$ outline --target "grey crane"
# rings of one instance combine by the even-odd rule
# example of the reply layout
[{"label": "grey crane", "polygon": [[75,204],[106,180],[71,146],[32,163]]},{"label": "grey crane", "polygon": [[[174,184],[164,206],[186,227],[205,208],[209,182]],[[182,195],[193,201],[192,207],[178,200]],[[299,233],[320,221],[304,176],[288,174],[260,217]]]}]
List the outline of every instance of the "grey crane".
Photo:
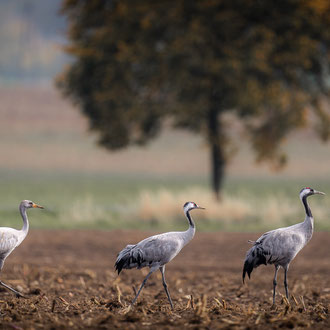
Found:
[{"label": "grey crane", "polygon": [[185,216],[186,214],[189,224],[188,230],[181,232],[169,232],[149,237],[134,245],[128,245],[119,253],[115,264],[115,268],[118,272],[118,276],[123,268],[125,269],[149,267],[150,271],[144,279],[136,295],[131,304],[131,306],[135,303],[143,287],[152,273],[159,269],[162,275],[162,282],[170,304],[173,310],[173,305],[165,278],[165,265],[174,258],[189,241],[191,241],[195,233],[195,224],[189,212],[194,209],[205,209],[192,202],[188,202],[183,205]]},{"label": "grey crane", "polygon": [[254,245],[247,253],[246,256],[243,269],[243,284],[244,282],[246,272],[249,277],[253,270],[255,268],[262,264],[274,264],[275,268],[275,273],[273,281],[273,305],[275,305],[275,301],[277,281],[277,274],[280,267],[284,268],[284,285],[287,299],[289,296],[287,278],[287,273],[291,262],[302,248],[308,243],[312,236],[313,232],[314,222],[310,207],[307,202],[307,197],[316,194],[326,195],[324,193],[307,187],[300,190],[300,197],[306,212],[305,220],[302,222],[291,226],[270,231],[265,233],[255,241],[248,241]]},{"label": "grey crane", "polygon": [[[36,204],[29,200],[23,200],[19,206],[19,210],[23,220],[23,227],[20,231],[13,228],[5,227],[0,227],[0,271],[2,270],[5,260],[16,247],[20,245],[27,235],[29,228],[29,224],[27,215],[26,210],[30,208],[44,208],[41,206]],[[10,290],[15,293],[18,298],[24,296],[19,292],[9,286],[1,281],[0,280],[0,285]]]}]

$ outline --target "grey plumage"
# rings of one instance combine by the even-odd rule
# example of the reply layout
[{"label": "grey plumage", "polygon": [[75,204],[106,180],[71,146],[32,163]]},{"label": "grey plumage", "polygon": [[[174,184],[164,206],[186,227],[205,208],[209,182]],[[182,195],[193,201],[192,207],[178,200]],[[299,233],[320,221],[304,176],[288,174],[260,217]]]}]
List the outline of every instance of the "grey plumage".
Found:
[{"label": "grey plumage", "polygon": [[254,268],[256,268],[260,265],[274,264],[275,268],[275,273],[273,283],[273,304],[275,304],[276,289],[277,281],[277,272],[281,266],[284,270],[284,284],[287,298],[289,298],[287,279],[287,274],[290,263],[304,246],[308,243],[312,236],[313,232],[314,222],[312,214],[307,201],[307,197],[316,194],[325,194],[310,188],[303,188],[300,193],[300,198],[304,206],[306,214],[305,220],[302,222],[289,227],[281,228],[267,232],[255,241],[251,242],[254,246],[247,252],[243,269],[243,284],[247,273],[249,278]]},{"label": "grey plumage", "polygon": [[170,232],[152,236],[145,239],[134,245],[127,245],[118,255],[115,264],[115,268],[119,275],[123,268],[125,269],[149,267],[150,271],[142,283],[140,288],[131,305],[133,305],[150,275],[155,271],[159,269],[162,275],[163,285],[172,309],[173,309],[173,305],[167,286],[165,279],[165,265],[174,258],[189,241],[194,237],[195,231],[195,225],[191,217],[189,212],[194,209],[204,209],[191,201],[184,204],[184,212],[188,220],[189,224],[188,230],[181,232]]},{"label": "grey plumage", "polygon": [[[27,200],[23,200],[20,204],[19,209],[22,217],[23,223],[23,227],[20,231],[13,228],[5,227],[0,227],[0,271],[2,270],[4,263],[6,259],[15,248],[20,245],[25,238],[28,233],[29,228],[29,224],[27,215],[26,211],[30,208],[44,208],[41,206],[36,204],[31,201]],[[0,285],[10,290],[15,293],[17,297],[21,297],[23,295],[17,291],[1,281],[0,280]]]}]

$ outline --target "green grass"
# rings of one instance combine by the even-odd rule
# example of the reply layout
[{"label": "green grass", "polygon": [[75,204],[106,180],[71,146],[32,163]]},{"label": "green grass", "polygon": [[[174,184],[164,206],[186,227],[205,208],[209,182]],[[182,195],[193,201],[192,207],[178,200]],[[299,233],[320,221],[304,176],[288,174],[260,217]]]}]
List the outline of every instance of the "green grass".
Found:
[{"label": "green grass", "polygon": [[[25,172],[1,170],[0,174],[1,178],[0,193],[0,225],[21,228],[21,220],[18,211],[18,204],[23,199],[30,199],[44,206],[46,210],[28,210],[31,228],[59,228],[68,229],[83,228],[104,229],[127,228],[145,230],[181,230],[187,227],[181,207],[185,201],[192,200],[207,208],[205,212],[195,211],[193,215],[199,230],[210,231],[222,230],[229,231],[261,231],[295,223],[304,219],[304,210],[299,200],[298,193],[302,187],[309,185],[330,195],[330,181],[314,180],[302,183],[303,180],[272,179],[227,179],[224,186],[221,204],[214,200],[205,178],[176,177],[172,176],[165,177],[140,175],[117,175],[70,173]],[[328,206],[328,197],[314,196],[309,199],[315,219],[316,230],[330,230],[330,210]]]},{"label": "green grass", "polygon": [[0,220],[2,226],[21,226],[21,221],[18,211],[18,203],[24,199],[30,199],[44,206],[46,210],[29,210],[30,224],[35,228],[121,228],[136,223],[136,228],[140,228],[141,223],[130,219],[129,216],[136,206],[136,201],[141,189],[152,191],[162,187],[175,191],[189,185],[189,181],[176,178],[162,180],[141,176],[115,176],[102,174],[52,173],[19,172],[0,171],[2,181],[0,187]]},{"label": "green grass", "polygon": [[[21,199],[30,199],[45,206],[46,210],[29,210],[31,228],[96,228],[100,229],[129,228],[158,231],[183,229],[188,227],[182,211],[182,204],[191,199],[208,209],[193,212],[199,230],[260,231],[296,223],[304,218],[304,211],[297,195],[303,186],[310,186],[328,193],[326,197],[316,196],[309,198],[315,220],[316,230],[326,230],[330,228],[328,200],[330,193],[330,181],[322,178],[330,178],[328,145],[322,145],[309,129],[291,135],[282,147],[288,152],[289,162],[282,172],[276,174],[263,164],[255,164],[254,155],[243,132],[235,124],[232,131],[234,147],[239,147],[239,153],[231,158],[226,169],[227,175],[220,204],[215,201],[209,189],[209,151],[201,136],[184,131],[171,130],[166,125],[159,137],[143,148],[133,147],[111,153],[96,145],[97,135],[88,132],[88,124],[80,112],[51,87],[25,86],[0,87],[0,151],[1,155],[0,170],[0,226],[21,227],[21,219],[17,209]],[[228,118],[230,123],[235,118]]]}]

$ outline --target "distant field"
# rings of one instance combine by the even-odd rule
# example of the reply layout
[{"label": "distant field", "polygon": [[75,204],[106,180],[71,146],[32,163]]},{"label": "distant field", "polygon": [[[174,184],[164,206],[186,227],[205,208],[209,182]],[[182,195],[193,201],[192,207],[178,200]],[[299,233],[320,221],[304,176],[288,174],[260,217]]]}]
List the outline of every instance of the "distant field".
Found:
[{"label": "distant field", "polygon": [[[165,130],[159,137],[144,148],[134,147],[117,152],[110,153],[97,146],[96,141],[97,137],[88,130],[87,120],[80,114],[79,110],[74,108],[68,100],[64,100],[53,87],[0,87],[0,152],[1,158],[0,169],[18,170],[71,172],[140,175],[184,175],[190,177],[196,176],[204,178],[208,178],[209,164],[209,156],[207,146],[200,136],[193,135],[185,131]],[[231,160],[227,170],[229,177],[238,178],[248,178],[255,177],[258,181],[261,177],[277,179],[284,178],[312,179],[317,178],[321,179],[330,178],[330,145],[320,143],[310,131],[302,131],[292,136],[286,141],[285,148],[288,152],[289,162],[281,173],[273,173],[268,165],[256,165],[250,149],[246,143],[246,137],[233,128],[232,133],[235,139],[235,146],[239,151]]]},{"label": "distant field", "polygon": [[[145,148],[132,148],[111,154],[96,145],[96,136],[88,132],[87,121],[51,87],[1,87],[0,92],[0,219],[1,225],[22,225],[16,208],[20,200],[28,198],[46,206],[46,211],[30,210],[31,226],[37,228],[133,228],[146,229],[185,228],[186,224],[182,212],[182,203],[191,199],[207,208],[205,212],[196,212],[199,228],[205,230],[260,230],[293,223],[305,217],[298,196],[299,190],[304,186],[311,186],[330,194],[330,145],[321,145],[310,132],[300,132],[289,139],[285,147],[289,152],[290,164],[280,173],[272,173],[267,166],[256,166],[247,145],[239,142],[244,140],[237,131],[236,144],[241,150],[231,161],[223,192],[222,204],[215,203],[208,187],[208,151],[202,139],[186,132],[166,130],[160,137]],[[317,229],[330,229],[328,198],[317,196],[310,198]]]},{"label": "distant field", "polygon": [[[298,192],[301,187],[300,181],[270,181],[263,179],[259,181],[244,179],[237,180],[229,179],[225,185],[221,204],[216,202],[203,180],[178,177],[157,178],[115,175],[64,174],[34,173],[29,172],[19,173],[1,172],[2,182],[0,189],[0,217],[2,226],[22,226],[17,206],[21,199],[30,199],[44,206],[46,210],[30,210],[29,215],[32,228],[94,228],[103,229],[126,228],[146,230],[177,230],[186,228],[187,224],[182,211],[183,203],[190,200],[194,201],[205,207],[205,211],[192,212],[199,230],[252,231],[268,230],[278,226],[289,225],[304,219],[304,211],[298,197]],[[330,230],[330,210],[327,196],[311,196],[310,202],[315,219],[316,230]],[[330,194],[330,182],[314,181],[313,186]]]}]

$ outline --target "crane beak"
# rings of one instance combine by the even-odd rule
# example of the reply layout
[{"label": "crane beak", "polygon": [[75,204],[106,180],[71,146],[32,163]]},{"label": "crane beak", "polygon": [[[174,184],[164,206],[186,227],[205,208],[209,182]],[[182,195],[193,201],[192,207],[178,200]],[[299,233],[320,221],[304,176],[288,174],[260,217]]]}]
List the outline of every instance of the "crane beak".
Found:
[{"label": "crane beak", "polygon": [[326,193],[318,191],[314,190],[314,194],[326,195],[324,194]]},{"label": "crane beak", "polygon": [[35,208],[39,208],[44,209],[44,207],[37,204],[33,203],[32,207]]},{"label": "crane beak", "polygon": [[204,210],[206,208],[199,206],[197,206],[197,209],[203,209]]}]

